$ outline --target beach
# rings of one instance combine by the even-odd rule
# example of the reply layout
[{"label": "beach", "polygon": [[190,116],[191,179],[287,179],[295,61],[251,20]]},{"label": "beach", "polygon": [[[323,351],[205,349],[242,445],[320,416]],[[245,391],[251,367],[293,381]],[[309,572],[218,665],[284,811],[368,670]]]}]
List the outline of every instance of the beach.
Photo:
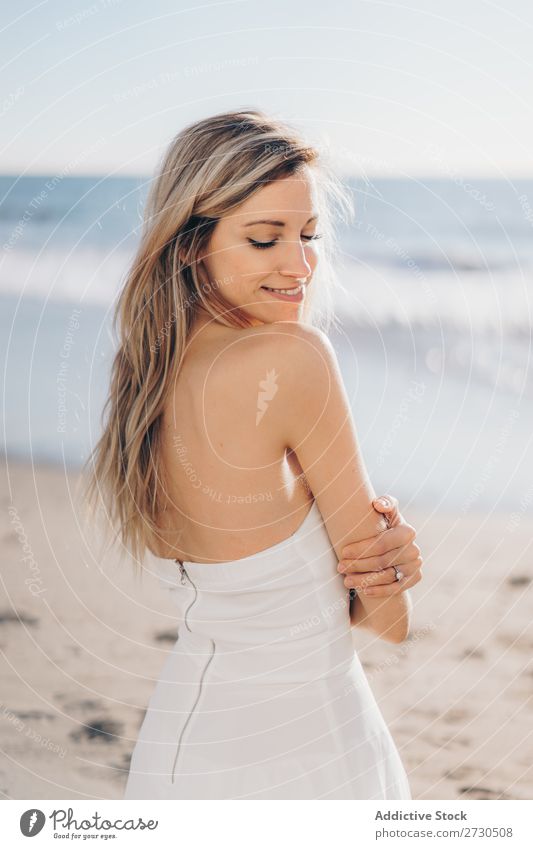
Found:
[{"label": "beach", "polygon": [[[207,390],[184,375],[187,396],[168,398],[197,304],[208,300],[226,325],[233,307],[248,307],[274,337],[278,320],[306,321],[327,335],[338,362],[358,448],[344,462],[365,471],[374,495],[395,495],[405,520],[416,528],[423,579],[409,591],[412,610],[408,639],[397,645],[352,627],[353,644],[406,770],[413,800],[361,806],[368,823],[349,807],[350,827],[298,815],[298,835],[310,830],[309,846],[331,842],[335,825],[358,846],[395,839],[384,832],[416,826],[418,810],[461,840],[437,812],[468,814],[471,836],[520,840],[524,806],[467,805],[470,800],[533,800],[533,171],[531,153],[531,3],[305,3],[135,4],[104,0],[92,3],[34,3],[5,17],[4,52],[11,80],[0,100],[4,131],[0,183],[0,355],[2,424],[0,442],[0,799],[29,801],[5,806],[4,843],[45,832],[46,801],[85,800],[113,823],[123,810],[96,800],[123,800],[132,754],[151,697],[172,649],[184,651],[184,595],[177,563],[148,554],[137,565],[117,546],[105,552],[102,526],[91,525],[80,501],[80,475],[109,420],[113,422],[111,467],[134,471],[140,436],[144,458],[157,444],[157,416],[170,400],[181,474],[216,499],[222,488],[187,439],[183,403],[193,403],[200,423]],[[230,458],[233,471],[261,467],[273,457],[259,417],[298,364],[295,350],[274,370],[267,350],[252,402],[258,453],[243,465],[227,394],[215,387],[217,414],[204,444]],[[216,622],[208,617],[212,644],[205,666],[181,656],[195,671],[195,702],[169,686],[174,757],[192,741],[197,769],[232,768],[235,751],[217,761],[208,734],[193,722],[206,690],[217,689]],[[301,726],[316,744],[308,761],[292,740],[306,775],[344,750],[330,750],[305,698]],[[178,841],[188,835],[188,820],[150,802],[150,815]],[[305,282],[302,308],[271,292]],[[221,818],[190,822],[193,837],[211,828],[220,840]],[[99,835],[57,824],[53,838],[94,838]],[[330,701],[317,718],[331,725],[343,713]],[[209,328],[201,358],[214,351],[209,377],[220,370]],[[329,417],[297,416],[317,436]],[[285,636],[267,620],[268,650]],[[180,555],[208,554],[191,536]],[[236,472],[227,487],[242,502],[253,488],[240,491]],[[238,389],[252,386],[236,369],[229,377]],[[279,486],[289,491],[290,468],[279,468]],[[228,348],[241,343],[238,330],[225,329]],[[326,488],[333,493],[339,477],[330,466]],[[254,825],[239,817],[244,841]],[[264,613],[264,592],[251,597]],[[312,589],[321,612],[330,606]],[[290,637],[305,637],[304,620]],[[330,676],[340,672],[333,650]],[[372,738],[378,760],[383,738]],[[317,457],[301,462],[307,474]],[[119,826],[99,838],[120,836]]]},{"label": "beach", "polygon": [[[526,799],[532,796],[530,719],[533,690],[531,605],[533,506],[533,372],[530,366],[533,253],[529,212],[533,181],[477,180],[467,185],[448,178],[426,179],[351,178],[357,219],[339,233],[335,311],[340,325],[328,331],[340,364],[369,478],[377,494],[394,493],[406,520],[415,526],[424,561],[423,580],[411,590],[413,614],[409,639],[398,646],[353,630],[354,643],[406,767],[414,799]],[[7,798],[122,798],[131,753],[150,696],[177,631],[175,602],[160,575],[176,576],[173,562],[147,558],[142,584],[126,558],[102,553],[98,529],[85,527],[75,495],[80,467],[98,440],[116,342],[112,329],[113,306],[138,241],[142,207],[149,181],[143,177],[1,176],[3,261],[0,270],[0,357],[4,390],[2,552],[3,597],[0,602],[2,661],[0,792]]]},{"label": "beach", "polygon": [[[96,532],[84,525],[76,497],[77,471],[52,463],[2,462],[2,599],[0,605],[0,644],[2,648],[1,746],[0,791],[5,799],[122,799],[131,752],[152,690],[177,631],[172,598],[163,576],[172,574],[173,562],[146,557],[143,581],[135,579],[132,565],[112,552],[101,558]],[[417,541],[424,555],[423,580],[410,591],[413,610],[409,640],[396,646],[355,628],[354,644],[408,773],[413,799],[530,799],[533,794],[533,769],[530,756],[531,708],[533,689],[531,602],[533,520],[528,497],[511,512],[472,509],[449,511],[409,507],[403,515],[417,530]]]}]

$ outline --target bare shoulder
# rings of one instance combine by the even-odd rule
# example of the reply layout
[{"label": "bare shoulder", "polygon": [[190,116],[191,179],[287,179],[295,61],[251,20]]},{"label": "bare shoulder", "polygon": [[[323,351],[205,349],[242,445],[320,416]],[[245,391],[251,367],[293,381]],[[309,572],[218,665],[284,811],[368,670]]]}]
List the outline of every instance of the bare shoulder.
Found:
[{"label": "bare shoulder", "polygon": [[342,383],[333,346],[324,332],[317,328],[297,322],[276,322],[230,334],[216,350],[215,356],[210,357],[202,387],[204,401],[212,400],[219,417],[227,416],[241,423],[253,421],[255,437],[266,436],[277,445],[288,446],[289,439],[305,410],[305,419],[312,428],[312,420],[318,418],[327,401],[333,405],[336,393],[332,393],[332,385]]},{"label": "bare shoulder", "polygon": [[316,375],[316,370],[322,362],[324,375],[329,368],[336,366],[336,356],[332,345],[326,334],[317,328],[297,322],[284,321],[248,328],[229,338],[219,351],[212,366],[233,375],[238,374],[240,378],[257,378],[257,370],[276,369],[277,373],[283,373],[287,382],[291,377],[298,382],[307,375]]},{"label": "bare shoulder", "polygon": [[313,417],[319,417],[327,403],[330,410],[334,407],[339,415],[347,411],[347,401],[341,372],[334,347],[326,334],[318,328],[296,322],[284,322],[271,326],[271,332],[258,337],[257,349],[263,366],[268,365],[275,375],[279,391],[280,402],[277,406],[279,424],[290,433],[292,421],[301,423],[301,417],[304,412],[308,426],[312,427]]},{"label": "bare shoulder", "polygon": [[307,373],[312,374],[314,369],[322,362],[328,368],[337,364],[334,349],[327,335],[318,328],[298,322],[283,321],[274,323],[253,329],[246,337],[249,343],[249,349],[251,353],[255,350],[261,356],[267,355],[272,363],[282,366],[284,371],[288,371],[296,377],[300,377]]},{"label": "bare shoulder", "polygon": [[293,403],[295,387],[309,385],[310,375],[316,375],[329,344],[326,335],[314,328],[297,322],[276,322],[221,335],[203,349],[190,368],[185,382],[194,396],[206,425],[220,433],[226,428],[242,440],[252,433],[255,444],[276,446],[276,450],[284,448],[284,434],[287,429],[287,417],[292,416],[295,409]]},{"label": "bare shoulder", "polygon": [[226,424],[231,431],[239,434],[241,441],[251,431],[257,444],[272,445],[281,451],[288,446],[287,440],[303,408],[318,417],[330,390],[333,352],[331,345],[326,335],[318,329],[298,322],[278,322],[227,334],[204,359],[203,367],[193,376],[196,394],[201,385],[201,403],[205,416],[212,410],[219,430]]},{"label": "bare shoulder", "polygon": [[285,420],[291,415],[297,415],[300,408],[315,400],[317,408],[323,405],[334,381],[338,386],[342,384],[342,378],[334,348],[326,334],[320,329],[297,322],[286,321],[255,328],[246,337],[246,364],[241,356],[241,362],[247,373],[255,378],[267,379],[278,394],[279,404],[273,407]]},{"label": "bare shoulder", "polygon": [[303,342],[308,344],[314,348],[322,346],[331,346],[328,336],[320,329],[311,325],[296,321],[283,321],[261,326],[254,329],[259,337],[271,338],[276,338],[286,344]]},{"label": "bare shoulder", "polygon": [[375,495],[363,458],[351,405],[334,347],[325,333],[319,329],[303,325],[291,326],[286,323],[280,330],[277,345],[272,344],[271,350],[279,391],[268,412],[272,426],[281,442],[295,453],[317,502],[332,544],[340,560],[343,545],[351,541],[368,538],[386,528],[386,522],[373,508],[371,502]]}]

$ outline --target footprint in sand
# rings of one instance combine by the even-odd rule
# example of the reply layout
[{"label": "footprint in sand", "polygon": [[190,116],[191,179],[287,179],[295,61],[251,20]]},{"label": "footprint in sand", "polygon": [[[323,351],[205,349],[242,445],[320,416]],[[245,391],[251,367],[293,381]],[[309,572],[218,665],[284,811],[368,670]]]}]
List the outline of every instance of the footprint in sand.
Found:
[{"label": "footprint in sand", "polygon": [[[103,710],[103,702],[92,699],[83,699],[76,701],[65,702],[63,706],[65,710],[70,711],[82,710],[84,711],[88,710],[97,711]],[[61,702],[65,696],[63,695],[60,698]]]},{"label": "footprint in sand", "polygon": [[103,718],[97,718],[81,725],[80,730],[71,732],[69,736],[77,742],[84,742],[87,740],[101,740],[107,743],[116,743],[120,741],[117,738],[121,735],[123,728],[122,723]]},{"label": "footprint in sand", "polygon": [[447,711],[443,714],[441,718],[444,722],[454,724],[466,719],[471,715],[466,710],[459,708],[454,708]]},{"label": "footprint in sand", "polygon": [[469,787],[463,787],[459,789],[459,795],[471,799],[486,800],[497,799],[501,799],[505,800],[514,798],[501,791],[493,790],[478,786],[471,786]]},{"label": "footprint in sand", "polygon": [[12,711],[19,719],[23,720],[27,720],[31,719],[38,720],[48,719],[53,720],[57,719],[56,715],[46,711],[38,710],[31,710],[27,711]]},{"label": "footprint in sand", "polygon": [[159,642],[168,642],[175,643],[178,638],[178,631],[162,631],[160,632],[155,632],[153,636],[154,639]]},{"label": "footprint in sand", "polygon": [[510,633],[502,632],[497,635],[496,640],[498,644],[514,652],[525,653],[530,655],[531,651],[531,641],[523,635],[519,635],[515,633]]},{"label": "footprint in sand", "polygon": [[515,575],[517,576],[512,576],[507,579],[507,583],[511,586],[516,587],[524,586],[530,584],[532,579],[526,575]]},{"label": "footprint in sand", "polygon": [[474,769],[465,765],[457,767],[447,770],[443,773],[443,777],[455,780],[465,780],[474,773]]},{"label": "footprint in sand", "polygon": [[112,774],[112,778],[121,780],[122,781],[124,777],[129,771],[131,761],[132,753],[123,753],[121,759],[120,763],[110,763],[109,766],[113,769],[117,771]]},{"label": "footprint in sand", "polygon": [[480,649],[476,648],[466,648],[459,657],[462,659],[472,658],[475,659],[485,659],[485,652]]},{"label": "footprint in sand", "polygon": [[0,625],[13,623],[22,624],[33,626],[39,622],[38,618],[31,617],[23,613],[18,613],[10,609],[6,609],[0,612]]}]

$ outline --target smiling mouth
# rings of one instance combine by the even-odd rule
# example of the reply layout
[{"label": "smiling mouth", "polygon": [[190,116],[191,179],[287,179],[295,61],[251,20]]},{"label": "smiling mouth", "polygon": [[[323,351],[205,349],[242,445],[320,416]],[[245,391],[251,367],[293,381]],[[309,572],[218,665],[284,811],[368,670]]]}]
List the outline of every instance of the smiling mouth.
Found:
[{"label": "smiling mouth", "polygon": [[261,288],[272,292],[281,294],[285,294],[289,296],[293,296],[302,292],[304,288],[303,284],[295,287],[289,288],[275,288],[271,287],[263,286]]}]

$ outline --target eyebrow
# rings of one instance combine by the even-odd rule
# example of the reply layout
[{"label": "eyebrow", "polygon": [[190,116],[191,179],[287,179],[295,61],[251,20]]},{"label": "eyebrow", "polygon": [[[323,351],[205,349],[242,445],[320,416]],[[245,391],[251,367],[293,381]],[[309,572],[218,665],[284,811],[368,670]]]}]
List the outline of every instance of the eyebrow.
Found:
[{"label": "eyebrow", "polygon": [[[279,220],[267,219],[263,219],[250,222],[242,226],[247,227],[259,224],[267,224],[276,226],[281,227],[285,227],[285,222]],[[317,219],[318,215],[314,215],[306,221],[305,226],[315,219]]]}]

